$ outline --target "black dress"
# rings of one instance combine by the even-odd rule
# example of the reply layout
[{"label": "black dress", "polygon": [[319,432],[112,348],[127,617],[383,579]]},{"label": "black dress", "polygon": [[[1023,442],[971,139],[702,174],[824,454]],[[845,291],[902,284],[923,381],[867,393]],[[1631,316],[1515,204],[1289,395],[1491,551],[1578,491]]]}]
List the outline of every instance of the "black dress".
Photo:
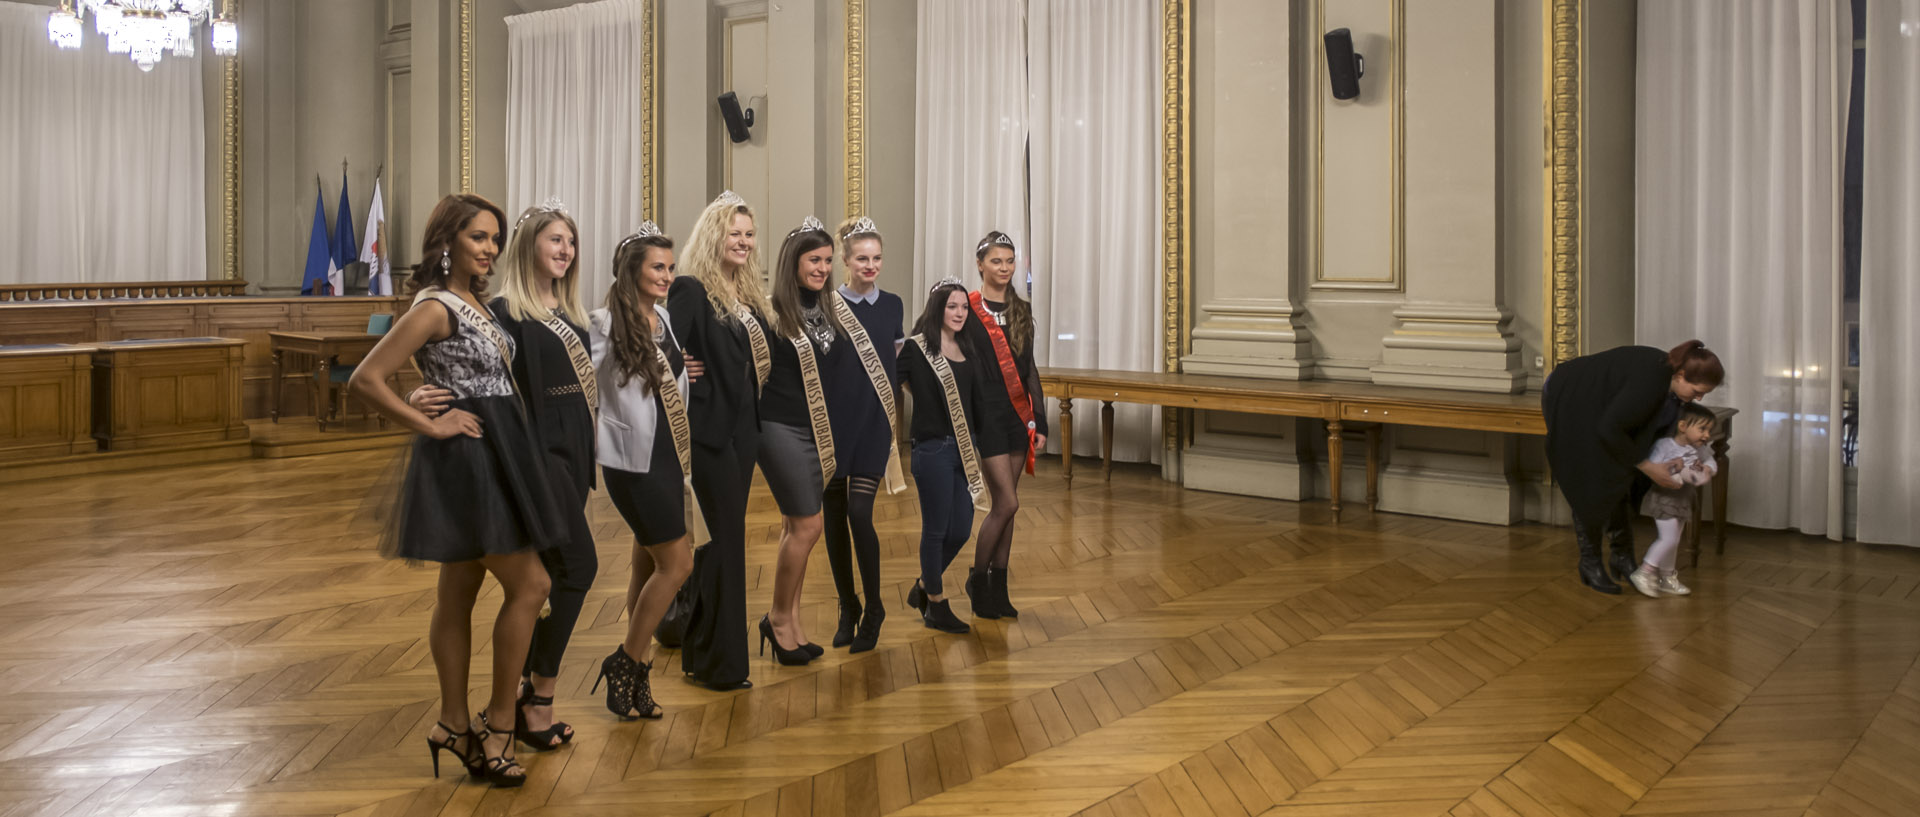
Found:
[{"label": "black dress", "polygon": [[1547,429],[1547,454],[1552,471],[1578,522],[1597,526],[1630,510],[1627,504],[1635,490],[1638,464],[1646,459],[1655,440],[1671,425],[1680,405],[1670,390],[1672,373],[1665,350],[1629,345],[1567,361],[1556,367],[1543,387],[1542,402]]},{"label": "black dress", "polygon": [[704,363],[705,375],[691,383],[688,410],[692,439],[692,481],[711,539],[700,551],[688,583],[693,589],[693,607],[682,644],[682,669],[701,683],[730,685],[748,678],[744,548],[747,500],[759,445],[757,377],[747,331],[735,318],[716,315],[699,280],[684,275],[673,282],[668,299],[670,326],[686,354]]},{"label": "black dress", "polygon": [[[586,497],[595,484],[595,421],[563,338],[541,320],[515,320],[504,298],[495,298],[488,307],[519,349],[511,366],[515,381],[529,411],[556,504],[565,522],[555,533],[561,544],[541,554],[551,580],[550,613],[537,621],[529,650],[529,670],[544,677],[555,677],[598,568],[597,554],[585,510]],[[590,358],[590,336],[563,312],[557,315]]]},{"label": "black dress", "polygon": [[[1029,445],[1027,431],[1009,396],[999,364],[995,346],[975,311],[969,308],[967,321],[958,337],[967,344],[967,357],[979,363],[979,375],[983,380],[984,399],[978,424],[973,432],[983,458],[1010,453],[1025,454]],[[1013,349],[1015,366],[1032,406],[1036,433],[1044,435],[1049,433],[1044,400],[1032,351],[1033,344],[1031,337],[1023,349]],[[1005,333],[1007,329],[1004,302],[982,300]]]},{"label": "black dress", "polygon": [[[392,524],[381,545],[382,554],[414,561],[452,563],[515,552],[530,547],[546,550],[558,546],[566,527],[512,379],[509,364],[486,332],[441,304],[455,330],[448,338],[423,345],[413,358],[425,381],[449,389],[454,395],[448,407],[474,413],[485,430],[480,438],[461,435],[441,440],[418,434],[410,446],[404,476],[396,497]],[[417,308],[433,309],[423,300]],[[513,339],[505,337],[511,353]]]},{"label": "black dress", "polygon": [[[888,425],[884,408],[853,343],[835,343],[822,366],[825,395],[832,427],[839,475],[879,477],[884,474],[891,450],[892,430]],[[874,303],[845,299],[871,341],[885,371],[885,386],[890,389],[898,381],[895,342],[902,337],[903,304],[898,296],[880,290]]]},{"label": "black dress", "polygon": [[[604,466],[606,493],[643,546],[657,546],[677,540],[687,534],[682,499],[684,480],[672,433],[665,419],[667,413],[660,393],[656,389],[650,397],[657,420],[646,473],[637,473]],[[672,376],[676,378],[684,371],[684,356],[665,332],[654,338],[668,360]],[[677,388],[676,383],[668,382],[667,388]]]}]

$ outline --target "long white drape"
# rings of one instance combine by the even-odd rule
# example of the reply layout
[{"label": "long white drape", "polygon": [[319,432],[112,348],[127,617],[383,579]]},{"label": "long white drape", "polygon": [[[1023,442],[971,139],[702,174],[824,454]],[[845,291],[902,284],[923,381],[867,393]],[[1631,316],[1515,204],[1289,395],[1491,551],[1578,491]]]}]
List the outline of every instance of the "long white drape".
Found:
[{"label": "long white drape", "polygon": [[[1158,0],[1031,0],[1029,59],[1034,106],[1031,111],[1033,186],[1031,226],[1035,312],[1039,326],[1038,359],[1051,366],[1132,371],[1161,371],[1159,298],[1161,227],[1161,120],[1160,5]],[[1131,462],[1156,460],[1160,454],[1158,408],[1125,404],[1115,406],[1114,456]],[[1099,401],[1079,400],[1074,407],[1084,429],[1095,428]],[[1075,455],[1098,455],[1099,434],[1078,434]]]},{"label": "long white drape", "polygon": [[973,252],[981,236],[994,229],[1009,233],[1019,247],[1020,282],[1030,265],[1026,153],[1029,134],[1027,61],[1025,55],[1025,3],[1020,0],[921,0],[918,13],[915,182],[916,202],[914,288],[903,296],[910,315],[918,316],[930,285],[948,276],[960,278],[972,289],[979,281]]},{"label": "long white drape", "polygon": [[[1151,371],[1159,365],[1160,132],[1159,7],[1153,0],[920,0],[918,59],[915,300],[936,280],[952,275],[975,287],[974,247],[991,228],[1008,232],[1020,246],[1017,282],[1032,299],[1037,323],[1036,356],[1041,365]],[[1135,406],[1116,406],[1115,457],[1140,461],[1158,455],[1157,410]],[[1098,453],[1098,434],[1082,434],[1075,448],[1081,455]],[[1091,428],[1097,402],[1079,405],[1082,428]]]},{"label": "long white drape", "polygon": [[1920,511],[1914,504],[1920,496],[1920,333],[1914,316],[1920,313],[1920,203],[1920,0],[1869,0],[1866,7],[1865,79],[1860,336],[1860,448],[1856,460],[1858,481],[1857,535],[1862,541],[1920,546]]},{"label": "long white drape", "polygon": [[582,299],[589,309],[600,305],[611,282],[611,256],[616,242],[644,219],[661,220],[657,214],[642,213],[645,170],[643,90],[649,57],[642,22],[645,0],[603,0],[559,9],[507,17],[509,54],[507,122],[507,217],[558,195],[579,227],[578,252]]},{"label": "long white drape", "polygon": [[1826,0],[1706,0],[1682,3],[1642,2],[1638,22],[1637,145],[1637,338],[1663,348],[1696,336],[1717,352],[1728,369],[1726,383],[1706,401],[1740,409],[1733,455],[1739,462],[1728,516],[1737,524],[1840,536],[1843,520],[1837,376],[1841,262],[1839,174],[1850,48],[1845,3]]},{"label": "long white drape", "polygon": [[169,57],[145,74],[124,55],[111,55],[89,25],[78,51],[57,49],[47,38],[48,6],[0,2],[0,142],[11,155],[0,163],[0,186],[6,201],[0,214],[0,283],[33,283],[207,279],[203,99],[198,59]]}]

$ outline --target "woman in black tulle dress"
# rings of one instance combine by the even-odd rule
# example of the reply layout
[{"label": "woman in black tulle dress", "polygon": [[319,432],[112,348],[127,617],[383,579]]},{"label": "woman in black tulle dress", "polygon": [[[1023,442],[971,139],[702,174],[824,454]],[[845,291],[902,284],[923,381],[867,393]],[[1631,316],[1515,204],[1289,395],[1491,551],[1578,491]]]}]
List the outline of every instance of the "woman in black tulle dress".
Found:
[{"label": "woman in black tulle dress", "polygon": [[[549,592],[549,579],[537,551],[554,546],[554,532],[565,530],[511,376],[512,343],[482,303],[484,278],[502,249],[504,217],[498,207],[480,196],[466,194],[446,196],[430,215],[422,244],[422,263],[413,276],[414,304],[355,370],[349,388],[388,417],[420,433],[412,445],[393,525],[381,548],[384,555],[440,564],[438,592],[430,630],[430,644],[442,698],[440,718],[428,738],[437,776],[440,753],[452,752],[472,774],[505,788],[522,785],[526,773],[512,758],[516,690],[537,615]],[[505,596],[494,626],[491,696],[471,726],[467,713],[472,609],[488,572],[500,580]],[[433,419],[412,408],[384,384],[412,357],[425,379],[455,392],[448,410]]]}]

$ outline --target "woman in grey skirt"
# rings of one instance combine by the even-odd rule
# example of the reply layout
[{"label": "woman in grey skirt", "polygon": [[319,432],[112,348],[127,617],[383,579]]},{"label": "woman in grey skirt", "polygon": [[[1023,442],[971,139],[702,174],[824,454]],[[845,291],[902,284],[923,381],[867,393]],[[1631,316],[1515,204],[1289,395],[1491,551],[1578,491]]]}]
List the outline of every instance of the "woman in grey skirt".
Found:
[{"label": "woman in grey skirt", "polygon": [[832,274],[834,242],[819,221],[811,216],[786,237],[771,277],[772,331],[769,343],[773,365],[759,396],[760,438],[759,464],[782,515],[782,532],[775,573],[772,609],[758,624],[762,648],[771,641],[778,662],[788,665],[804,664],[825,652],[807,639],[798,609],[809,554],[823,533],[822,509],[824,486],[834,470],[833,443],[820,376],[827,353],[837,343],[847,342],[847,334],[824,299],[833,295],[825,290]]}]

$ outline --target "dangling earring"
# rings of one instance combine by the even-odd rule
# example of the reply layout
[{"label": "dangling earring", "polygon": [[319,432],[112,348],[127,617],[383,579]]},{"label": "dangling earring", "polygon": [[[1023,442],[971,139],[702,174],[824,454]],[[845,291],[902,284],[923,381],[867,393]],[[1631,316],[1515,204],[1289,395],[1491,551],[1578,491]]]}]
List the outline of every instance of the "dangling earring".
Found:
[{"label": "dangling earring", "polygon": [[443,256],[440,263],[440,267],[443,273],[449,273],[451,268],[450,250],[443,248]]}]

